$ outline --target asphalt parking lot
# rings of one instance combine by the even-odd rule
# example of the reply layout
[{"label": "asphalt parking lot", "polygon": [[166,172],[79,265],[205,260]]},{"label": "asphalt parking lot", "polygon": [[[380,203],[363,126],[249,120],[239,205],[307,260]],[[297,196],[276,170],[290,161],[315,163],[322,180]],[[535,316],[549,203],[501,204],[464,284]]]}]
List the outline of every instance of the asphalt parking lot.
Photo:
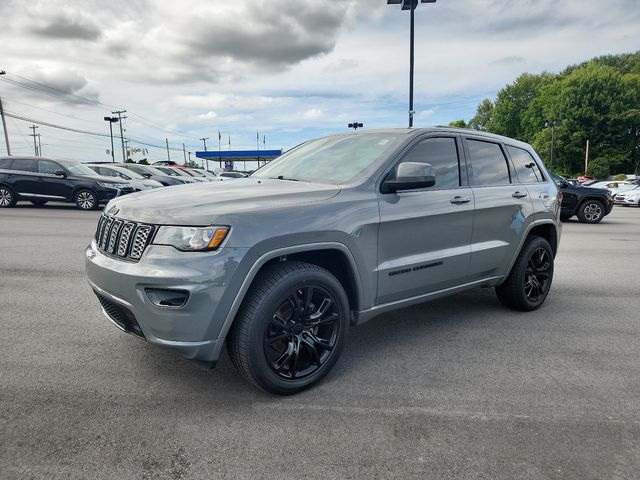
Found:
[{"label": "asphalt parking lot", "polygon": [[81,212],[70,206],[20,207],[0,212],[0,479],[74,479],[373,478],[422,479],[638,479],[640,473],[640,209],[619,207],[599,225],[565,223],[552,291],[543,309],[522,315],[500,307],[492,290],[478,290],[382,316],[352,330],[347,348],[334,371],[318,387],[289,398],[273,397],[254,388],[238,377],[225,353],[216,370],[202,371],[178,356],[123,334],[103,318],[83,274],[84,248],[93,234],[99,212]]}]

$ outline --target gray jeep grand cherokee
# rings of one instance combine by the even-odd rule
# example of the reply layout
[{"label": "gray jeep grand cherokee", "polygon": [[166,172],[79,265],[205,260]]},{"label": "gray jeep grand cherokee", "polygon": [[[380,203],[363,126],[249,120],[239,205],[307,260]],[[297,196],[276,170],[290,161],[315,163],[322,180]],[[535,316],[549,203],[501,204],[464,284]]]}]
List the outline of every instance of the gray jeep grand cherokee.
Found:
[{"label": "gray jeep grand cherokee", "polygon": [[109,202],[99,222],[95,238],[86,250],[86,273],[107,317],[122,330],[154,344],[171,348],[205,366],[215,365],[225,341],[234,364],[245,378],[272,393],[293,394],[319,381],[333,368],[344,346],[350,326],[364,322],[381,313],[476,287],[494,287],[502,304],[521,311],[539,308],[549,292],[560,234],[559,209],[562,198],[539,157],[529,145],[508,138],[462,129],[431,128],[366,131],[319,138],[298,146],[246,178],[227,182],[187,185],[135,194]]}]

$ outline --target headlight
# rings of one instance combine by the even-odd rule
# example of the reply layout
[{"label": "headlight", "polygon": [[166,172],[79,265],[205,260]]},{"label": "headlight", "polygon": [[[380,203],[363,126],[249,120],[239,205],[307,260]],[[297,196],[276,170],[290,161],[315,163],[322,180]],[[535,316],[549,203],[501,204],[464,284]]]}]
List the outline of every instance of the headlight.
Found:
[{"label": "headlight", "polygon": [[119,183],[112,183],[108,182],[98,181],[97,184],[102,187],[106,188],[110,188],[119,189],[124,187],[124,185]]},{"label": "headlight", "polygon": [[208,251],[217,249],[222,243],[226,237],[229,231],[229,227],[223,226],[197,227],[184,227],[162,226],[158,231],[153,242],[156,245],[167,245],[172,246],[179,250],[186,251]]}]

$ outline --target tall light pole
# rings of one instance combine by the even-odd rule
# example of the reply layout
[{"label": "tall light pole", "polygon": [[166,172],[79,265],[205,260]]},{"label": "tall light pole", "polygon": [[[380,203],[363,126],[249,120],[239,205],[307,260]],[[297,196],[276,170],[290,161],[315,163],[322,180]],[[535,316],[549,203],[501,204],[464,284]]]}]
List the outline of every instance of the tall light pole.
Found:
[{"label": "tall light pole", "polygon": [[387,0],[388,4],[402,4],[402,10],[410,10],[410,69],[409,92],[409,128],[413,128],[413,118],[415,113],[414,108],[413,96],[414,90],[414,12],[419,3],[436,3],[436,0]]},{"label": "tall light pole", "polygon": [[103,117],[104,121],[110,122],[109,123],[110,134],[111,144],[111,149],[112,163],[115,163],[114,145],[113,138],[112,124],[119,121],[120,120],[116,117]]},{"label": "tall light pole", "polygon": [[555,133],[555,127],[561,125],[561,121],[549,121],[544,124],[546,128],[551,128],[552,130],[551,148],[550,153],[550,161],[549,168],[552,168],[554,159],[554,155]]},{"label": "tall light pole", "polygon": [[[10,145],[9,143],[8,132],[1,98],[0,99],[0,116],[2,121],[5,139],[6,144],[7,154],[9,156],[11,156]],[[0,71],[0,75],[5,75],[6,73],[5,71],[1,70]]]},{"label": "tall light pole", "polygon": [[353,128],[355,132],[358,128],[362,128],[363,127],[363,123],[355,122],[348,124],[348,128]]}]

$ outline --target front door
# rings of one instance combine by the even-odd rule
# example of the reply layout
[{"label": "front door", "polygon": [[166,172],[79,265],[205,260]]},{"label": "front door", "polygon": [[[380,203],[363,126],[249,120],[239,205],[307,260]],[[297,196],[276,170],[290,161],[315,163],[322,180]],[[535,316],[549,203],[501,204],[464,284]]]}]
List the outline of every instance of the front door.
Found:
[{"label": "front door", "polygon": [[457,136],[434,136],[421,139],[401,158],[400,162],[422,162],[432,164],[437,182],[433,187],[416,190],[385,194],[379,193],[380,219],[378,243],[378,294],[377,303],[383,303],[440,290],[463,282],[468,273],[474,204],[472,191],[466,184],[466,171],[461,167],[460,158],[461,144]]},{"label": "front door", "polygon": [[53,199],[62,199],[73,200],[72,192],[73,188],[69,179],[65,177],[55,174],[56,171],[66,171],[59,163],[49,160],[38,160],[38,170],[40,174],[40,179],[41,185],[39,193]]}]

